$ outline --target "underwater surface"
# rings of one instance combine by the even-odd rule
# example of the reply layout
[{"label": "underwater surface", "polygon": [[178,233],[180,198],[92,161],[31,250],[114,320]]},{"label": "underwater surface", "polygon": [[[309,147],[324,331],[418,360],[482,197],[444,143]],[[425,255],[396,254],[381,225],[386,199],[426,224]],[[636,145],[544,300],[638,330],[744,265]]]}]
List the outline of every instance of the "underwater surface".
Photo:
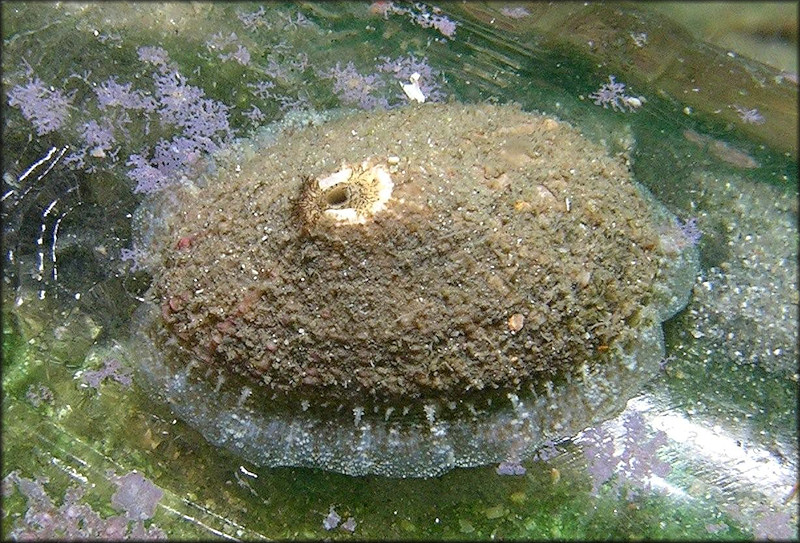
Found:
[{"label": "underwater surface", "polygon": [[[247,539],[547,539],[629,538],[682,539],[797,538],[798,257],[797,77],[696,40],[668,19],[626,4],[457,3],[345,3],[3,4],[3,302],[3,533],[5,537],[206,538]],[[557,431],[527,440],[521,456],[479,452],[474,463],[431,458],[397,477],[321,456],[255,464],[253,455],[236,453],[239,425],[259,394],[210,372],[198,378],[205,393],[184,394],[182,372],[168,373],[159,393],[148,379],[153,347],[136,334],[165,262],[155,243],[170,217],[185,195],[226,194],[213,186],[308,134],[317,134],[320,149],[285,158],[304,172],[282,174],[281,163],[262,166],[289,185],[309,168],[322,189],[342,183],[346,167],[325,156],[325,149],[363,145],[319,136],[341,117],[366,126],[384,112],[441,112],[458,104],[511,105],[569,125],[625,168],[643,192],[659,202],[670,228],[660,234],[693,264],[679,266],[694,275],[686,307],[657,327],[642,327],[632,313],[625,323],[649,338],[646,357],[628,356],[627,369],[649,368],[618,396],[607,394],[585,422],[574,407],[524,411],[517,396],[473,414],[479,422],[520,412]],[[441,422],[447,407],[418,406],[417,419],[398,419],[402,406],[378,414],[349,403],[341,420],[326,425],[326,445],[360,434],[352,428],[392,419],[424,432],[409,442],[411,456],[423,446],[424,436],[455,435],[461,414]],[[491,190],[508,189],[500,163],[530,166],[538,155],[523,145],[530,133],[507,126],[479,133],[499,156],[480,159]],[[507,352],[535,323],[516,309],[500,320]],[[617,378],[591,372],[568,384],[582,402]],[[529,391],[545,405],[557,405],[562,384],[543,381]],[[308,393],[279,416],[316,412],[316,396]],[[337,189],[325,200],[340,218],[351,194]],[[183,233],[170,248],[179,256],[201,244]],[[386,174],[400,181],[405,157],[386,157]],[[162,318],[179,313],[188,299],[164,298]],[[537,205],[523,190],[513,209],[526,212]],[[618,346],[593,343],[604,361]],[[264,350],[280,353],[282,343],[265,338]],[[452,399],[461,407],[474,399],[463,391]],[[487,447],[509,437],[487,431]],[[302,375],[307,386],[327,377],[317,373]],[[393,208],[374,206],[376,224]],[[583,205],[581,199],[563,202],[566,213]],[[212,247],[222,255],[245,249]],[[369,457],[371,443],[354,449]],[[420,310],[429,326],[437,316]],[[554,176],[571,169],[553,166]]]}]

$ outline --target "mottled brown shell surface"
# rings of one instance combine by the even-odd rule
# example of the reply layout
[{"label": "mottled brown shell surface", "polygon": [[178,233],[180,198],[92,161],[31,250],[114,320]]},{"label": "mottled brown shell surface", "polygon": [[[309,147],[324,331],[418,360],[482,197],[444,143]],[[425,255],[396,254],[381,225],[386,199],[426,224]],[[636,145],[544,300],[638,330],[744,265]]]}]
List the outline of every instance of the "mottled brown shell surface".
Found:
[{"label": "mottled brown shell surface", "polygon": [[[438,397],[456,399],[474,390],[514,390],[588,361],[602,364],[609,347],[634,342],[642,308],[649,304],[661,249],[647,203],[631,181],[624,158],[612,156],[564,123],[511,106],[426,104],[392,111],[367,113],[296,132],[203,189],[181,196],[180,210],[160,245],[163,267],[154,279],[153,294],[162,306],[162,322],[169,334],[205,364],[226,366],[273,390],[333,399]],[[390,179],[391,191],[368,184],[377,169]],[[383,204],[370,208],[382,189]]]}]

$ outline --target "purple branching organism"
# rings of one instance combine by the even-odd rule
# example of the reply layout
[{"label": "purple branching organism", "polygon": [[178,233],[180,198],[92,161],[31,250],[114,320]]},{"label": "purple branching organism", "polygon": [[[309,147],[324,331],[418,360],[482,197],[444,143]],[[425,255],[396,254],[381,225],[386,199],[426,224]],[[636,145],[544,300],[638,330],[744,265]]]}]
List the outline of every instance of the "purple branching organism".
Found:
[{"label": "purple branching organism", "polygon": [[134,273],[138,271],[146,269],[144,262],[146,258],[146,253],[140,248],[135,247],[131,248],[120,248],[120,259],[121,261],[130,263],[130,272]]},{"label": "purple branching organism", "polygon": [[[219,59],[225,61],[233,59],[243,65],[248,65],[250,62],[250,53],[238,40],[238,36],[232,31],[229,36],[225,36],[220,32],[212,36],[206,43],[207,48],[212,52],[216,51]],[[230,52],[231,46],[235,47],[236,51]]]},{"label": "purple branching organism", "polygon": [[144,521],[153,518],[157,506],[163,495],[163,491],[135,471],[121,477],[111,476],[118,488],[111,500],[111,506],[122,513],[104,518],[88,504],[82,501],[86,490],[84,486],[72,486],[66,490],[60,506],[55,505],[45,489],[48,479],[40,477],[30,479],[20,476],[19,471],[12,471],[2,481],[3,498],[8,498],[17,490],[27,499],[26,513],[16,519],[8,536],[12,539],[60,540],[69,539],[137,540],[166,539],[166,533],[153,523],[145,529]]},{"label": "purple branching organism", "polygon": [[83,149],[91,156],[98,158],[104,158],[116,142],[115,130],[109,119],[104,119],[101,123],[91,120],[83,124],[83,129],[81,135],[84,142]]},{"label": "purple branching organism", "polygon": [[329,513],[323,520],[323,528],[328,531],[332,530],[338,526],[341,519],[340,515],[336,512],[332,504],[329,509]]},{"label": "purple branching organism", "polygon": [[253,12],[241,12],[237,13],[237,17],[245,28],[250,31],[254,31],[260,27],[264,27],[271,30],[272,26],[266,18],[265,15],[266,14],[264,6],[259,6],[259,9]]},{"label": "purple branching organism", "polygon": [[558,456],[561,452],[557,447],[555,442],[550,439],[546,439],[542,445],[536,452],[533,456],[533,459],[543,462],[546,462]]},{"label": "purple branching organism", "polygon": [[247,87],[251,89],[251,94],[259,99],[266,100],[273,97],[273,92],[271,89],[275,88],[275,83],[271,81],[267,80],[263,80],[256,83],[248,83]]},{"label": "purple branching organism", "polygon": [[677,217],[675,217],[670,225],[666,225],[661,230],[661,239],[663,247],[671,252],[679,252],[698,244],[702,237],[702,233],[698,224],[699,219],[696,217],[692,217],[684,221]]},{"label": "purple branching organism", "polygon": [[201,88],[187,84],[186,78],[176,71],[170,71],[163,74],[154,74],[155,94],[159,104],[158,109],[162,124],[171,124],[179,126],[185,126],[191,124],[193,120],[197,120],[196,108],[204,99],[204,92]]},{"label": "purple branching organism", "polygon": [[48,387],[42,384],[35,385],[31,384],[28,388],[25,396],[29,403],[35,407],[38,407],[44,403],[52,403],[54,398],[52,390]]},{"label": "purple branching organism", "polygon": [[662,431],[657,431],[653,437],[649,436],[641,413],[635,412],[625,416],[623,420],[624,434],[617,439],[609,430],[607,424],[584,431],[578,442],[582,445],[584,455],[587,461],[587,468],[592,480],[592,495],[598,495],[601,485],[613,479],[613,491],[618,494],[624,487],[629,500],[641,489],[650,489],[652,476],[665,477],[671,470],[671,466],[658,458],[657,453],[667,442],[667,435]]},{"label": "purple branching organism", "polygon": [[[113,75],[100,81],[90,81],[90,72],[70,75],[86,84],[90,92],[84,93],[80,111],[73,102],[78,90],[69,92],[47,85],[33,74],[33,69],[26,64],[22,79],[27,75],[28,81],[9,89],[9,104],[20,109],[22,115],[32,123],[39,135],[61,129],[70,116],[85,111],[94,116],[70,124],[72,142],[63,162],[66,166],[91,172],[124,166],[125,174],[134,182],[134,193],[152,193],[160,191],[206,167],[218,150],[234,139],[231,123],[232,108],[223,102],[206,96],[204,89],[189,83],[190,75],[183,74],[165,49],[155,46],[141,46],[136,49],[137,58],[151,73],[137,81],[149,84],[149,89],[136,81],[124,81],[122,76]],[[367,72],[360,71],[353,62],[337,62],[334,67],[313,69],[319,77],[332,80],[332,88],[343,104],[368,109],[396,107],[412,99],[406,89],[412,80],[426,101],[441,101],[446,95],[441,89],[442,75],[430,67],[424,57],[401,56],[397,58],[381,57],[378,66]],[[311,98],[302,89],[288,92],[277,89],[295,85],[312,70],[314,63],[307,53],[296,53],[284,40],[272,45],[264,64],[250,67],[252,72],[264,74],[264,79],[246,84],[253,98],[261,102],[237,105],[238,114],[252,125],[269,121],[271,108],[282,111],[312,108]],[[205,47],[224,61],[232,60],[245,66],[251,65],[251,55],[235,32],[217,32],[206,39]],[[432,12],[420,3],[392,8],[409,16],[422,26],[435,28],[451,37],[456,25],[435,8]],[[270,26],[265,8],[237,15],[248,31]],[[301,30],[314,24],[299,12],[274,26]],[[133,260],[136,269],[136,255],[130,249],[121,256]],[[156,143],[141,146],[142,137]]]},{"label": "purple branching organism", "polygon": [[[301,28],[308,28],[314,26],[314,23],[307,17],[303,13],[297,12],[293,18],[291,15],[285,15],[286,18],[282,26],[282,30],[286,31],[289,30],[298,30]],[[282,16],[283,15],[279,11],[279,15]]]},{"label": "purple branching organism", "polygon": [[[440,73],[432,68],[424,57],[419,61],[412,55],[407,56],[401,56],[393,59],[388,57],[379,57],[382,63],[377,66],[378,71],[392,75],[397,82],[406,84],[414,73],[418,73],[420,89],[428,102],[437,102],[441,101],[445,98],[445,94],[441,89],[439,81],[441,77]],[[407,101],[407,97],[400,91],[397,95],[403,102]]]},{"label": "purple branching organism", "polygon": [[176,181],[205,154],[212,153],[234,137],[229,122],[229,109],[227,105],[205,97],[203,89],[187,84],[186,78],[176,71],[164,69],[161,73],[154,74],[155,94],[157,101],[157,109],[162,125],[178,127],[182,132],[169,140],[161,139],[156,144],[151,158],[139,153],[130,155],[126,164],[133,167],[127,175],[137,183],[134,192],[154,193]]},{"label": "purple branching organism", "polygon": [[[171,61],[167,52],[159,47],[142,46],[137,49],[138,60],[155,67],[151,80],[153,87],[149,90],[135,88],[133,83],[122,81],[115,75],[97,83],[90,82],[88,72],[82,76],[73,75],[88,85],[95,100],[82,104],[82,108],[96,109],[102,116],[74,124],[76,141],[64,159],[64,165],[74,169],[83,169],[90,173],[116,165],[121,151],[127,142],[136,141],[139,134],[149,135],[153,127],[165,134],[153,147],[138,149],[120,162],[131,168],[125,173],[136,183],[134,192],[147,193],[160,190],[190,173],[192,168],[200,164],[200,159],[216,151],[234,138],[229,119],[229,107],[222,102],[206,97],[203,89],[190,84]],[[77,90],[67,94],[64,90],[46,86],[25,62],[27,82],[13,87],[8,92],[9,104],[20,109],[23,116],[33,124],[38,135],[42,135],[60,129],[75,108],[72,103]],[[249,62],[249,52],[238,43],[234,32],[227,36],[220,33],[209,38],[208,47],[214,49],[228,47],[230,58],[245,65]]]},{"label": "purple branching organism", "polygon": [[352,517],[348,517],[346,521],[340,524],[342,518],[335,510],[332,504],[329,509],[329,512],[323,521],[322,525],[325,530],[329,531],[339,527],[338,529],[352,533],[356,530],[356,520]]},{"label": "purple branching organism", "polygon": [[122,84],[117,81],[117,78],[112,76],[94,88],[94,91],[97,97],[99,108],[104,111],[112,107],[120,107],[124,109],[139,110],[147,112],[153,112],[156,108],[156,101],[152,96],[148,96],[143,90],[132,90],[132,82]]},{"label": "purple branching organism", "polygon": [[86,371],[81,374],[81,379],[84,384],[95,389],[99,389],[100,385],[106,378],[110,378],[116,381],[126,388],[130,387],[132,383],[131,369],[126,367],[115,358],[105,360],[103,367],[97,370],[92,370]]},{"label": "purple branching organism", "polygon": [[507,6],[500,9],[501,13],[506,16],[513,19],[517,19],[526,17],[531,15],[530,13],[525,7],[521,6],[509,7]]},{"label": "purple branching organism", "polygon": [[281,95],[276,97],[277,102],[280,110],[284,112],[292,110],[297,111],[310,109],[310,104],[306,96],[301,95],[295,96]]},{"label": "purple branching organism", "polygon": [[[495,471],[498,475],[509,476],[518,476],[525,475],[527,470],[521,463],[519,451],[515,450],[510,453],[506,459],[498,465]],[[553,440],[548,439],[543,442],[538,450],[532,455],[531,460],[543,462],[547,462],[559,455],[561,452],[558,448]]]},{"label": "purple branching organism", "polygon": [[238,38],[235,32],[231,32],[227,37],[221,32],[218,33],[213,35],[205,42],[206,47],[211,51],[218,50],[216,51],[221,51],[225,49],[229,46],[238,42]]},{"label": "purple branching organism", "polygon": [[[455,35],[457,23],[445,16],[433,14],[423,19],[424,21],[437,30],[444,36],[451,38]],[[426,27],[423,21],[417,20],[417,23],[423,25],[421,26]]]},{"label": "purple branching organism", "polygon": [[353,517],[349,517],[346,521],[340,525],[340,529],[354,534],[357,525],[356,521]]},{"label": "purple branching organism", "polygon": [[403,7],[392,2],[380,3],[375,2],[372,9],[375,13],[379,12],[387,18],[389,13],[403,15],[408,15],[412,22],[424,28],[433,28],[440,32],[445,37],[452,38],[455,34],[458,23],[441,14],[439,8],[433,8],[433,13],[429,12],[424,4],[419,3],[407,4],[409,7]]},{"label": "purple branching organism", "polygon": [[161,489],[138,472],[134,471],[122,476],[111,475],[112,481],[118,486],[117,491],[111,496],[111,504],[117,511],[121,511],[129,520],[140,521],[153,518],[156,508],[164,493]]},{"label": "purple branching organism", "polygon": [[659,369],[662,371],[666,371],[669,366],[675,362],[677,358],[675,354],[671,354],[662,358],[659,362]]},{"label": "purple branching organism", "polygon": [[268,60],[264,71],[271,77],[276,80],[287,82],[291,81],[293,69],[293,66],[289,63],[277,60],[272,55]]},{"label": "purple branching organism", "polygon": [[321,76],[333,79],[333,90],[345,104],[356,105],[362,109],[388,108],[387,99],[374,94],[385,86],[385,82],[377,74],[363,75],[356,70],[354,63],[350,60],[344,68],[339,62],[332,68],[320,74]]},{"label": "purple branching organism", "polygon": [[592,481],[592,495],[598,495],[601,485],[611,479],[615,472],[618,463],[615,454],[614,440],[612,435],[601,427],[588,429],[584,431],[579,441],[583,447],[583,453],[588,462],[587,469]]},{"label": "purple branching organism", "polygon": [[[754,503],[741,504],[732,502],[725,505],[725,511],[735,519],[751,529],[755,540],[762,541],[770,540],[775,541],[782,541],[797,540],[798,534],[798,527],[792,518],[791,505],[786,503],[780,504]],[[723,523],[722,527],[728,528]]]},{"label": "purple branching organism", "polygon": [[221,56],[222,60],[227,60],[232,59],[236,61],[242,65],[249,65],[250,61],[250,54],[248,49],[242,45],[238,45],[236,51],[232,53]]},{"label": "purple branching organism", "polygon": [[757,108],[750,109],[737,105],[731,106],[736,110],[740,118],[744,123],[749,124],[763,124],[766,120]]},{"label": "purple branching organism", "polygon": [[117,142],[119,133],[125,139],[129,134],[127,126],[133,123],[129,111],[137,111],[137,117],[144,117],[156,110],[157,104],[156,100],[144,91],[132,88],[132,83],[119,83],[116,77],[112,76],[98,85],[93,85],[92,89],[97,99],[97,107],[104,114],[100,122],[94,119],[81,124],[80,136],[84,143],[64,159],[65,163],[74,168],[85,169],[90,172],[95,171],[96,166],[90,159],[111,159],[107,162],[116,162],[120,146],[116,146],[115,152],[111,151]]},{"label": "purple branching organism", "polygon": [[616,111],[620,111],[624,112],[626,109],[631,112],[637,110],[646,101],[643,96],[633,97],[625,94],[626,84],[619,82],[615,82],[615,75],[609,75],[609,83],[604,83],[598,90],[588,96],[597,105],[602,105],[604,109],[610,107]]},{"label": "purple branching organism", "polygon": [[27,83],[16,85],[10,88],[8,94],[10,106],[19,108],[24,118],[32,123],[38,136],[44,135],[59,129],[68,117],[70,108],[74,97],[74,91],[67,95],[62,90],[47,86],[42,80],[35,76],[31,77],[33,70],[29,70]]},{"label": "purple branching organism", "polygon": [[343,67],[338,63],[332,68],[318,71],[319,77],[333,79],[333,90],[344,104],[357,106],[362,109],[389,108],[408,103],[409,98],[402,90],[402,84],[408,84],[413,74],[419,74],[418,83],[421,91],[427,101],[442,101],[445,95],[440,86],[441,74],[430,66],[425,58],[419,60],[412,55],[394,58],[380,57],[380,63],[376,66],[377,72],[366,75],[359,72],[352,61]]},{"label": "purple branching organism", "polygon": [[526,474],[526,468],[519,463],[515,462],[501,462],[497,467],[495,471],[498,475],[505,476],[520,476]]},{"label": "purple branching organism", "polygon": [[706,531],[711,534],[716,534],[721,532],[725,532],[730,528],[726,523],[721,522],[716,524],[710,524],[710,523],[705,526]]},{"label": "purple branching organism", "polygon": [[257,125],[262,123],[266,119],[266,115],[256,105],[252,105],[250,110],[242,112],[242,115],[247,118],[252,122]]},{"label": "purple branching organism", "polygon": [[83,144],[72,153],[66,156],[64,160],[65,164],[76,169],[85,169],[91,173],[96,169],[93,164],[87,166],[87,161],[90,157],[95,158],[110,158],[112,162],[116,162],[118,147],[116,151],[110,152],[117,141],[114,126],[109,118],[104,118],[101,123],[91,120],[83,124],[80,134]]},{"label": "purple branching organism", "polygon": [[214,151],[214,146],[207,147],[193,139],[177,136],[170,140],[161,139],[156,144],[152,158],[147,158],[141,155],[135,154],[130,156],[127,164],[134,167],[128,172],[128,176],[137,182],[134,192],[143,193],[152,193],[163,189],[177,181],[193,166],[199,161],[204,151]]},{"label": "purple branching organism", "polygon": [[163,48],[155,46],[142,46],[137,49],[137,53],[140,61],[152,64],[158,67],[164,68],[168,66],[170,62],[169,55]]},{"label": "purple branching organism", "polygon": [[[151,164],[147,157],[137,154],[131,154],[128,159],[125,165],[134,167],[128,172],[128,176],[137,183],[133,192],[142,193],[151,193],[156,192],[164,188],[173,181],[169,175]],[[122,260],[132,260],[135,266],[135,254],[131,252],[127,253],[122,252]]]},{"label": "purple branching organism", "polygon": [[698,223],[698,217],[692,217],[684,221],[676,217],[675,219],[675,223],[682,237],[685,241],[685,245],[697,245],[702,237],[702,233],[699,228]]}]

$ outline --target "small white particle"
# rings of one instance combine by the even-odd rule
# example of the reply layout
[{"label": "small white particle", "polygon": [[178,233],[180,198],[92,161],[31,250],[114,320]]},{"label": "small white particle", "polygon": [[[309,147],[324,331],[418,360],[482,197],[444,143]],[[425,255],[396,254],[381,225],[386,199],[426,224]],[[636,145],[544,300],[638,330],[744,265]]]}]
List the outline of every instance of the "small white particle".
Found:
[{"label": "small white particle", "polygon": [[258,478],[258,475],[248,470],[243,466],[240,466],[240,471],[244,474],[253,478]]},{"label": "small white particle", "polygon": [[420,74],[416,72],[409,77],[410,83],[408,84],[400,84],[404,92],[410,100],[420,103],[424,103],[426,99],[419,86]]},{"label": "small white particle", "polygon": [[427,420],[432,424],[435,422],[435,410],[436,412],[435,406],[430,404],[427,404],[423,406],[424,412],[425,410]]},{"label": "small white particle", "polygon": [[354,421],[354,425],[357,426],[359,425],[362,419],[362,417],[364,413],[364,408],[359,406],[354,408],[353,407]]}]

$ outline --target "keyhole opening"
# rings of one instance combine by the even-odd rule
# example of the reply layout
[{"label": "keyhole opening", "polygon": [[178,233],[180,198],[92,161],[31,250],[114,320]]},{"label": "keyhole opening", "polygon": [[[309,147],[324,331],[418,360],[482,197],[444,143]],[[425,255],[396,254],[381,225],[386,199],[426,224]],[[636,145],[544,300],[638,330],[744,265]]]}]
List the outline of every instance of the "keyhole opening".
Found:
[{"label": "keyhole opening", "polygon": [[337,186],[332,188],[325,195],[325,201],[330,207],[337,208],[343,207],[350,200],[350,189],[346,186]]}]

